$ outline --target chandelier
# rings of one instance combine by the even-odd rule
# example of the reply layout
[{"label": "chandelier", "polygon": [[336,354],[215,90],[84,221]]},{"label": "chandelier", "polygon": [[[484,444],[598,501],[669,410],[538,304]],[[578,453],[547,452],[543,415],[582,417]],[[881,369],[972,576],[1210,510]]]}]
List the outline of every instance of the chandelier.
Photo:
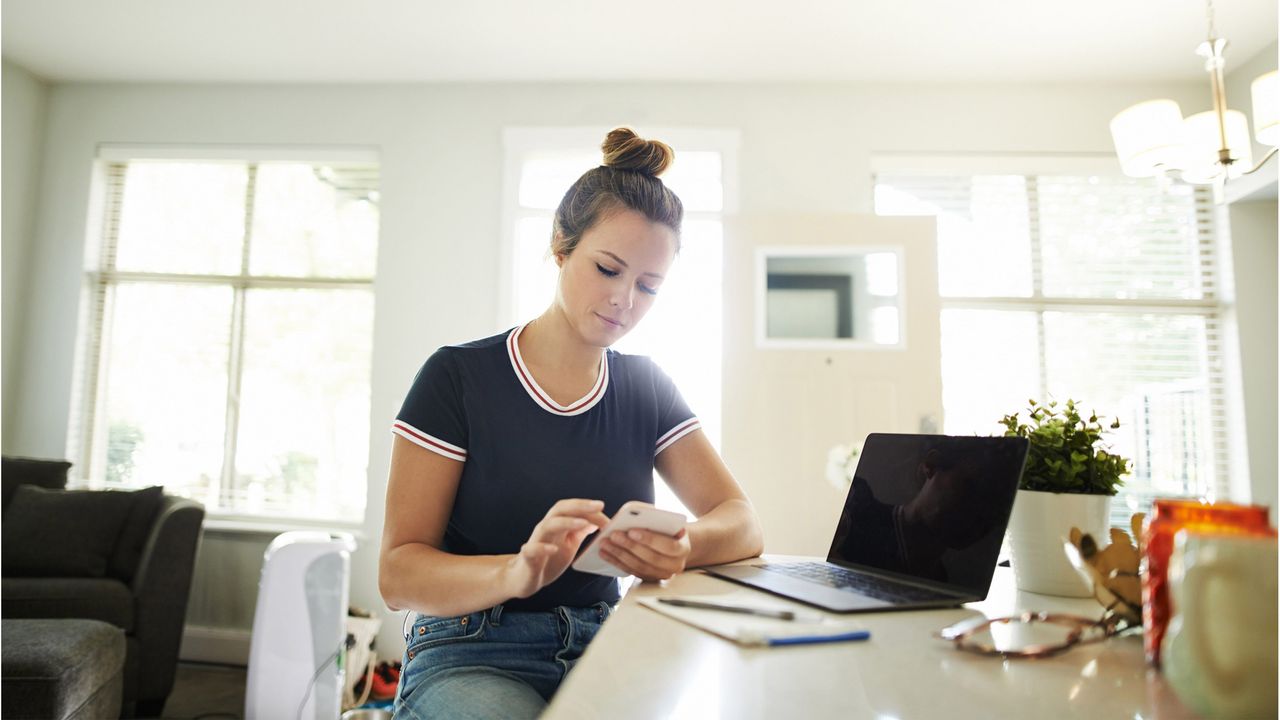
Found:
[{"label": "chandelier", "polygon": [[1207,1],[1208,38],[1195,52],[1205,58],[1205,69],[1210,75],[1213,108],[1184,118],[1177,102],[1167,99],[1151,100],[1134,105],[1117,114],[1109,124],[1123,173],[1135,177],[1167,176],[1175,174],[1188,183],[1214,185],[1216,201],[1222,202],[1226,180],[1258,171],[1277,151],[1277,143],[1280,139],[1280,78],[1275,70],[1259,76],[1251,84],[1254,136],[1259,144],[1271,147],[1257,164],[1253,164],[1249,124],[1245,114],[1227,107],[1224,82],[1224,52],[1228,41],[1216,35],[1212,0]]}]

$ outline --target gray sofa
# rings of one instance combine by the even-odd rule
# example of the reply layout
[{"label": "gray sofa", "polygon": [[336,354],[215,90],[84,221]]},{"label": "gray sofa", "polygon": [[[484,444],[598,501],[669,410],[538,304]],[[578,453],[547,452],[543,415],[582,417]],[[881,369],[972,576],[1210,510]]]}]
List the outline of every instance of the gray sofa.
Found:
[{"label": "gray sofa", "polygon": [[77,618],[103,621],[123,630],[126,649],[122,677],[123,715],[159,716],[173,685],[195,558],[204,516],[203,506],[188,499],[165,495],[159,487],[135,491],[63,491],[68,463],[5,458],[3,474],[3,575],[0,593],[0,614],[5,620]]},{"label": "gray sofa", "polygon": [[122,708],[123,671],[127,641],[121,628],[97,620],[60,618],[51,620],[29,619],[2,619],[0,623],[3,639],[3,717],[7,720],[101,720],[120,716]]}]

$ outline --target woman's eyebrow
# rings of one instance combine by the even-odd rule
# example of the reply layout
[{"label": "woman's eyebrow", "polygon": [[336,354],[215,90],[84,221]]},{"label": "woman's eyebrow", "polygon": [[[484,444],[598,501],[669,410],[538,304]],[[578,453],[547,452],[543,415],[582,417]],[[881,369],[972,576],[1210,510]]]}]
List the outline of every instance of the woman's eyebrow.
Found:
[{"label": "woman's eyebrow", "polygon": [[[610,251],[604,250],[598,250],[598,252],[611,258],[623,267],[625,268],[629,268],[629,264],[620,257]],[[650,272],[644,272],[642,275],[655,277],[659,279],[665,279],[665,276],[661,274]]]}]

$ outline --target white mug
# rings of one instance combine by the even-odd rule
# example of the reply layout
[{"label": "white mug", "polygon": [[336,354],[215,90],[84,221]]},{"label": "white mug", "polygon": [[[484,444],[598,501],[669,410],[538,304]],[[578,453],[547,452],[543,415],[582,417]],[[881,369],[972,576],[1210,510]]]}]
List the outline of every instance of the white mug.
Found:
[{"label": "white mug", "polygon": [[1161,651],[1164,676],[1183,703],[1202,715],[1215,718],[1277,717],[1277,542],[1274,537],[1197,534],[1183,531],[1177,534],[1168,572],[1172,615]]}]

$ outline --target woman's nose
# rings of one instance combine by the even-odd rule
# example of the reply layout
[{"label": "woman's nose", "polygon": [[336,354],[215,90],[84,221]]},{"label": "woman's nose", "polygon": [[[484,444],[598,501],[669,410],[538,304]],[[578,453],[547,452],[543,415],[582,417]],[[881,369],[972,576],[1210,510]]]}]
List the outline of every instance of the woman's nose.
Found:
[{"label": "woman's nose", "polygon": [[621,309],[628,310],[632,307],[634,300],[634,289],[628,287],[615,290],[612,294],[610,300],[612,305]]}]

